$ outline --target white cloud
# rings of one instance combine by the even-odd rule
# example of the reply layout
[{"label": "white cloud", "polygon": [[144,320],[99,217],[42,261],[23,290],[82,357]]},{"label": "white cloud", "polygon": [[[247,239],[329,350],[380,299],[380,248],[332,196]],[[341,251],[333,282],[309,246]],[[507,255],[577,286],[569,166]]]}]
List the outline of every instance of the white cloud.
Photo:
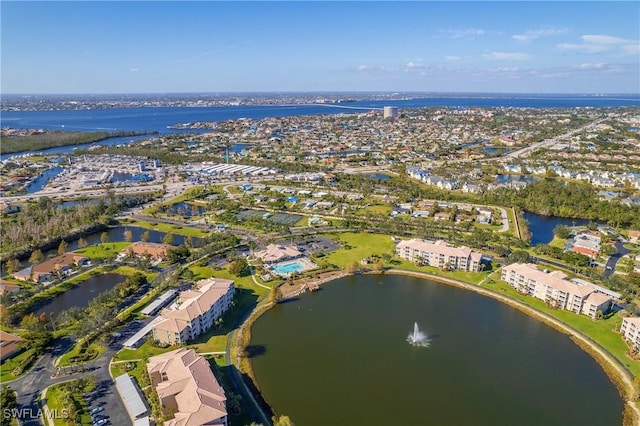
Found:
[{"label": "white cloud", "polygon": [[410,62],[408,62],[405,66],[405,70],[409,71],[412,70],[423,70],[429,68],[425,65],[420,63]]},{"label": "white cloud", "polygon": [[488,35],[499,34],[499,32],[491,30],[487,30],[478,28],[468,28],[464,29],[452,29],[440,30],[439,32],[451,38],[456,39],[474,39],[474,38]]},{"label": "white cloud", "polygon": [[606,65],[603,63],[582,63],[584,64],[577,65],[576,68],[583,70],[588,70],[601,69]]},{"label": "white cloud", "polygon": [[133,72],[137,72],[140,70],[137,68],[130,68],[130,70],[128,71]]},{"label": "white cloud", "polygon": [[557,48],[564,50],[572,50],[583,51],[589,53],[598,53],[608,51],[616,50],[620,51],[624,54],[636,54],[640,52],[640,43],[636,40],[626,39],[618,37],[606,35],[584,35],[580,37],[583,43],[562,43],[557,45]]},{"label": "white cloud", "polygon": [[449,61],[456,61],[460,60],[460,57],[458,56],[449,55],[445,56],[445,59]]},{"label": "white cloud", "polygon": [[531,59],[531,55],[525,53],[519,52],[492,52],[488,54],[482,54],[483,58],[491,60],[512,60],[523,61]]},{"label": "white cloud", "polygon": [[513,35],[512,38],[524,42],[529,42],[540,37],[555,36],[563,35],[567,33],[568,29],[564,28],[554,27],[542,27],[538,29],[530,29],[526,31],[522,34]]}]

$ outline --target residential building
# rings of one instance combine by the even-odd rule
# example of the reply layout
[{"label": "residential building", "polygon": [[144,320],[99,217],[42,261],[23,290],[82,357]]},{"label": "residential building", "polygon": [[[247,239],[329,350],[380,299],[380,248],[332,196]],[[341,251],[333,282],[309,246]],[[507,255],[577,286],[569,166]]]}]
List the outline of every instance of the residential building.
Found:
[{"label": "residential building", "polygon": [[435,242],[417,239],[412,239],[399,242],[396,247],[396,255],[401,258],[414,262],[418,262],[425,265],[441,268],[446,266],[450,269],[468,271],[478,272],[480,269],[482,254],[474,251],[467,247],[453,247],[443,240],[439,240]]},{"label": "residential building", "polygon": [[584,233],[574,237],[573,242],[571,248],[572,251],[586,255],[592,258],[596,258],[598,256],[600,249],[601,239],[599,236],[588,233]]},{"label": "residential building", "polygon": [[266,264],[272,264],[301,257],[302,253],[298,249],[293,246],[287,246],[279,244],[270,244],[263,250],[255,252],[255,256],[260,259]]},{"label": "residential building", "polygon": [[640,347],[640,317],[625,317],[622,321],[620,332],[623,336],[626,341],[630,344],[634,351],[637,351]]},{"label": "residential building", "polygon": [[19,342],[23,339],[16,335],[8,333],[4,331],[0,330],[0,362],[4,362],[5,360],[10,358],[20,352]]},{"label": "residential building", "polygon": [[539,270],[534,264],[514,263],[503,268],[501,279],[506,282],[517,290],[542,300],[554,307],[586,315],[595,319],[598,311],[605,313],[610,309],[613,297],[605,291],[601,291],[601,288],[583,280],[568,280],[566,274],[560,271],[554,271],[549,273]]},{"label": "residential building", "polygon": [[3,279],[0,279],[0,295],[2,295],[10,293],[17,292],[20,288],[21,287],[16,284],[11,282]]},{"label": "residential building", "polygon": [[37,283],[48,281],[52,279],[56,275],[64,276],[69,274],[73,269],[73,266],[85,266],[89,264],[89,258],[78,253],[68,252],[61,255],[53,257],[43,262],[28,267],[11,275],[14,278],[23,281],[33,281]]},{"label": "residential building", "polygon": [[234,295],[234,281],[225,279],[211,278],[196,283],[197,289],[181,292],[176,302],[167,308],[163,309],[160,314],[161,320],[153,328],[153,336],[155,340],[163,344],[178,345],[193,339],[213,326],[216,319],[220,318],[229,307]]},{"label": "residential building", "polygon": [[227,426],[226,394],[216,379],[207,361],[192,349],[181,348],[176,350],[148,358],[147,369],[151,382],[157,393],[163,412],[170,419],[164,421],[165,426],[216,425]]},{"label": "residential building", "polygon": [[147,255],[156,260],[162,260],[166,258],[168,251],[175,248],[175,246],[166,244],[146,242],[139,241],[134,243],[122,251],[119,256],[120,260],[128,255],[132,255],[142,257]]}]

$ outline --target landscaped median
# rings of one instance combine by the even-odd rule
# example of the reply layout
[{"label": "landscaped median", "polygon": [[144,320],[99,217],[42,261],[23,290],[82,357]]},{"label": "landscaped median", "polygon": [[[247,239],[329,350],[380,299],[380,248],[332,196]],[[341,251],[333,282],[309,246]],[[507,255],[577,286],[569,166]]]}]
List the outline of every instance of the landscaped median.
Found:
[{"label": "landscaped median", "polygon": [[43,391],[40,402],[43,407],[43,413],[46,418],[46,424],[55,426],[78,425],[92,424],[91,416],[89,415],[88,408],[83,396],[95,388],[96,383],[87,377],[53,385]]}]

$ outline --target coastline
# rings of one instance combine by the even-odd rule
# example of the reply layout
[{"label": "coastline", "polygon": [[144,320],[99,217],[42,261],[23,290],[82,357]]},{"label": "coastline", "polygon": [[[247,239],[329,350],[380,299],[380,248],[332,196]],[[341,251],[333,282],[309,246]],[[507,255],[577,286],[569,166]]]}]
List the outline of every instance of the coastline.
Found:
[{"label": "coastline", "polygon": [[[378,273],[410,276],[430,280],[468,290],[492,298],[508,305],[533,318],[569,336],[571,340],[594,359],[617,388],[624,403],[623,418],[623,425],[640,425],[640,408],[635,404],[636,397],[634,389],[633,377],[620,365],[617,359],[612,357],[604,347],[593,341],[587,336],[562,322],[534,308],[500,293],[471,284],[456,280],[426,273],[392,268]],[[250,343],[251,337],[251,327],[258,318],[277,303],[273,303],[256,309],[241,326],[238,334],[244,337],[235,342],[237,360],[238,364],[246,367],[244,371],[251,380],[256,390],[261,391],[254,375],[251,360],[243,354],[245,349]],[[357,275],[344,272],[337,274],[335,270],[325,274],[321,273],[314,279],[304,278],[296,282],[302,284],[301,291],[296,292],[283,300],[294,298],[303,293],[307,284],[322,285],[349,275]],[[379,274],[376,272],[363,272],[367,274]],[[260,398],[268,404],[265,398],[261,394]]]}]

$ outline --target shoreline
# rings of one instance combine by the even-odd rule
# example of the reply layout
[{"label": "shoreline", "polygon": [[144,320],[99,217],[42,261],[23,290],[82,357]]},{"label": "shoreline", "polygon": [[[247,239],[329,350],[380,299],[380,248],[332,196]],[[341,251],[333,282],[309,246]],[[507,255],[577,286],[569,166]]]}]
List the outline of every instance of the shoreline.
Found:
[{"label": "shoreline", "polygon": [[[430,280],[468,290],[484,296],[492,298],[506,304],[570,337],[573,342],[594,359],[617,389],[624,405],[622,416],[624,425],[631,424],[640,425],[640,409],[636,404],[633,377],[618,363],[618,359],[609,354],[606,348],[591,340],[588,336],[556,319],[523,303],[489,289],[460,281],[423,272],[412,271],[391,268],[380,272],[363,272],[363,274],[389,274],[410,276]],[[303,283],[300,289],[289,295],[283,301],[296,297],[305,292],[307,284],[322,285],[347,276],[357,274],[350,274],[343,271],[337,275],[335,270],[324,274],[320,273],[317,277],[312,279],[306,278],[299,279],[296,283]],[[237,347],[242,351],[250,344],[251,328],[256,320],[263,314],[278,303],[275,303],[265,308],[254,311],[241,327],[241,333],[250,338],[246,341],[239,343]],[[240,357],[239,362],[248,366],[247,376],[251,379],[255,388],[260,392],[260,388],[254,375],[251,360],[246,357]],[[264,397],[260,395],[261,399],[269,404]]]}]

